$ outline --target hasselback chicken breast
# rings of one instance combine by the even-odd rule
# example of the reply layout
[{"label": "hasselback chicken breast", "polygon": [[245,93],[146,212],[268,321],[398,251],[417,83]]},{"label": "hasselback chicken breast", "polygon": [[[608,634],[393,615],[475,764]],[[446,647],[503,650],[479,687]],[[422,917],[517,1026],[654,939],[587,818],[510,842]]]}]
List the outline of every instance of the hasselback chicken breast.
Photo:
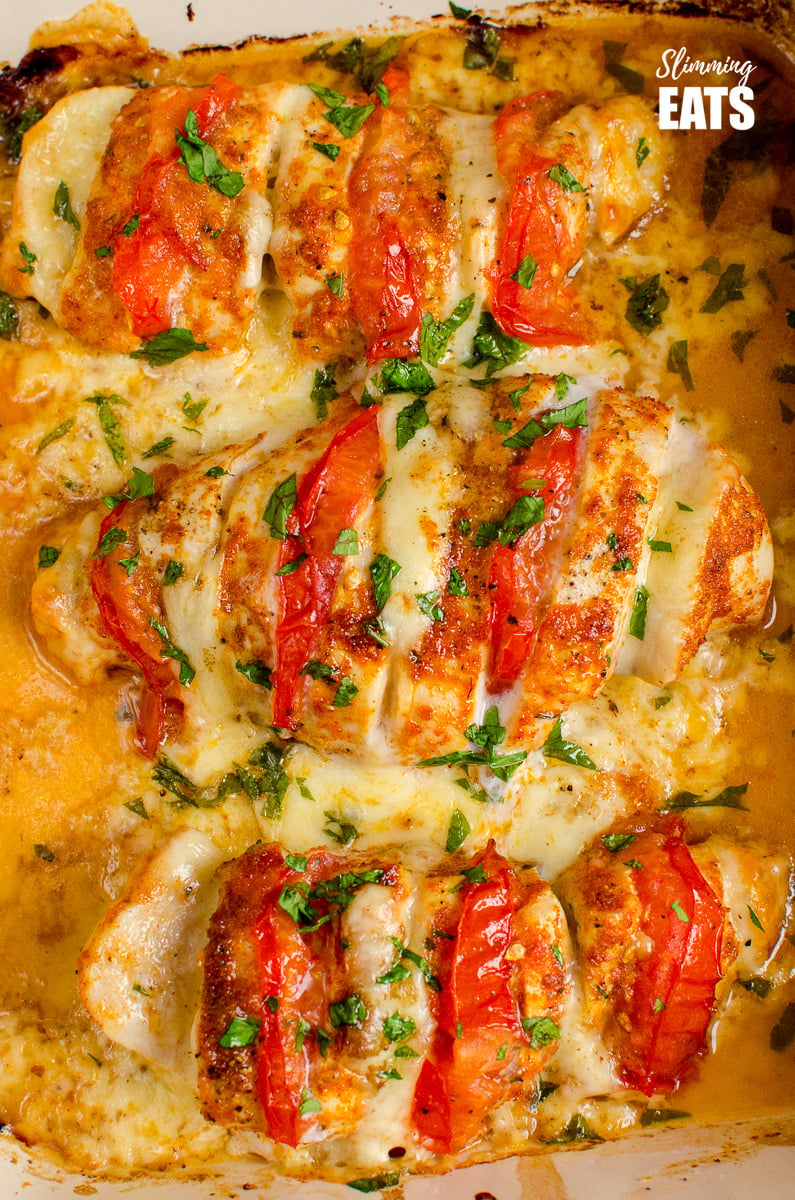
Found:
[{"label": "hasselback chicken breast", "polygon": [[[589,337],[586,319],[574,310],[566,279],[591,236],[610,246],[661,200],[666,152],[651,109],[635,96],[570,109],[559,93],[543,92],[514,100],[494,118],[412,104],[409,74],[392,64],[376,94],[347,96],[328,88],[271,83],[243,89],[222,75],[205,88],[100,88],[65,96],[27,133],[9,230],[0,257],[2,284],[15,295],[34,297],[52,313],[58,324],[99,350],[172,355],[236,348],[242,343],[260,291],[275,280],[293,302],[293,334],[302,353],[326,361],[366,353],[370,361],[417,354],[424,320],[449,317],[474,329],[483,308],[491,312],[503,333],[541,345],[581,342]],[[272,264],[263,278],[262,259],[268,253]]]},{"label": "hasselback chicken breast", "polygon": [[[318,749],[418,762],[463,749],[467,731],[494,708],[506,747],[540,745],[556,717],[577,700],[595,696],[616,668],[660,684],[678,675],[713,625],[757,620],[764,609],[772,568],[770,537],[759,501],[727,454],[674,420],[661,402],[564,376],[436,387],[424,366],[388,359],[356,406],[350,394],[337,399],[327,420],[266,455],[255,441],[179,468],[166,463],[154,477],[136,467],[128,484],[93,518],[83,517],[55,563],[39,572],[32,594],[33,619],[48,652],[87,679],[115,664],[133,667],[144,678],[138,705],[138,743],[152,757],[163,740],[211,738],[218,705],[258,712],[265,723]],[[407,383],[413,394],[392,394]]]}]

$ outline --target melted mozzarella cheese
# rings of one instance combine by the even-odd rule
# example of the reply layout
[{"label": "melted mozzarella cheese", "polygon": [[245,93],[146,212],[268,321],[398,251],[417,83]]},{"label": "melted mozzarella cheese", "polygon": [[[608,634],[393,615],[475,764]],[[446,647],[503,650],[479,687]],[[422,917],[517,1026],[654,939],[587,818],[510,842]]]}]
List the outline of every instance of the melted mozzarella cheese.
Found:
[{"label": "melted mozzarella cheese", "polygon": [[[62,182],[67,186],[72,208],[79,223],[83,222],[92,182],[110,136],[112,122],[123,106],[135,93],[129,88],[109,87],[82,91],[63,97],[26,135],[11,228],[3,244],[0,268],[4,285],[14,295],[31,295],[54,314],[58,313],[62,285],[76,253],[79,231],[54,211],[56,191]],[[20,242],[37,257],[31,272],[23,273],[24,264],[20,251]]]}]

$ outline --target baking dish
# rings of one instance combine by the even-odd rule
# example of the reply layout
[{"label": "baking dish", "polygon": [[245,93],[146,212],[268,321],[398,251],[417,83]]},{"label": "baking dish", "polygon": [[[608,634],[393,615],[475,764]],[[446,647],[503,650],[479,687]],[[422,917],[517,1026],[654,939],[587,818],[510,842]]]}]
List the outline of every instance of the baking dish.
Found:
[{"label": "baking dish", "polygon": [[[574,1200],[606,1195],[627,1197],[651,1194],[660,1197],[684,1195],[727,1196],[746,1194],[750,1186],[773,1200],[789,1195],[788,1176],[795,1164],[795,1152],[783,1148],[795,1130],[794,1124],[777,1122],[776,1130],[750,1121],[741,1126],[648,1135],[643,1138],[577,1154],[478,1167],[446,1180],[414,1180],[405,1185],[405,1194],[414,1200],[465,1194],[491,1194],[501,1200],[534,1195],[569,1196]],[[307,5],[268,15],[246,3],[213,7],[205,13],[197,3],[193,22],[180,2],[164,12],[157,4],[137,3],[129,6],[139,26],[154,44],[175,50],[189,41],[225,43],[254,32],[275,36],[332,28],[354,28],[366,22],[386,23],[394,16],[433,16],[434,5],[417,0],[410,4],[373,6],[359,3]],[[48,1197],[74,1193],[75,1179],[36,1178],[41,1167],[31,1168],[17,1149],[8,1156],[18,1161],[0,1181],[6,1194]],[[132,1194],[146,1196],[151,1189],[164,1196],[213,1192],[236,1194],[236,1188],[255,1179],[248,1172],[211,1183],[197,1181],[157,1185],[143,1179]],[[255,1193],[268,1198],[285,1195],[312,1200],[351,1193],[328,1184],[297,1184],[282,1179],[260,1185],[258,1179]],[[42,3],[13,18],[17,40],[7,52],[12,60],[24,49],[25,35],[43,18],[70,15],[71,4],[54,13],[51,5]],[[131,1184],[105,1185],[92,1182],[85,1185],[101,1196],[130,1190]],[[788,16],[766,11],[766,22],[785,32]]]}]

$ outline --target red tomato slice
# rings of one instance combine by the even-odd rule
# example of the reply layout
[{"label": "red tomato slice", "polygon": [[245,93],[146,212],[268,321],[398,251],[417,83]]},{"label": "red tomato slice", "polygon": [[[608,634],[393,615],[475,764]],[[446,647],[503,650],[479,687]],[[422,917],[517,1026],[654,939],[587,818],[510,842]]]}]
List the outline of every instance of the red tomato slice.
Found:
[{"label": "red tomato slice", "polygon": [[[498,692],[513,683],[524,669],[537,637],[541,616],[541,607],[559,567],[558,550],[566,532],[579,480],[579,471],[585,440],[585,430],[580,427],[571,429],[558,425],[549,433],[537,439],[512,470],[514,486],[509,496],[513,502],[522,494],[532,494],[543,498],[545,507],[544,521],[530,528],[512,547],[495,543],[490,571],[491,619],[491,660],[489,689]],[[522,483],[533,478],[544,479],[543,487],[529,489]]]},{"label": "red tomato slice", "polygon": [[378,407],[372,406],[357,413],[334,437],[322,457],[302,480],[297,493],[296,507],[287,522],[288,536],[280,550],[279,567],[296,558],[303,551],[308,557],[295,572],[279,577],[279,609],[276,633],[276,668],[273,679],[273,724],[294,731],[301,724],[295,713],[300,698],[299,690],[307,681],[298,674],[312,655],[322,628],[327,622],[344,559],[332,552],[341,529],[353,528],[375,493],[375,480],[381,466],[381,446],[378,428]]},{"label": "red tomato slice", "polygon": [[159,585],[153,574],[141,564],[129,575],[119,561],[135,554],[137,543],[134,527],[135,505],[125,501],[107,514],[100,527],[99,542],[112,527],[122,528],[127,534],[127,541],[102,558],[95,558],[92,563],[91,586],[102,619],[109,634],[142,671],[146,685],[140,702],[136,743],[146,756],[153,759],[165,734],[167,705],[182,709],[175,669],[172,662],[162,655],[162,641],[150,623],[150,618],[159,615]]},{"label": "red tomato slice", "polygon": [[465,885],[460,916],[455,927],[447,961],[439,970],[441,986],[437,1029],[429,1055],[422,1065],[413,1100],[413,1118],[421,1140],[435,1152],[450,1153],[461,1149],[481,1133],[484,1119],[492,1108],[512,1095],[512,1082],[497,1052],[508,1041],[524,1038],[514,982],[515,966],[505,956],[515,939],[514,916],[519,901],[512,867],[490,844],[480,861],[488,879]]},{"label": "red tomato slice", "polygon": [[171,194],[186,169],[178,162],[180,151],[174,137],[174,129],[183,127],[189,108],[195,111],[200,135],[207,140],[221,117],[227,113],[241,93],[241,89],[226,77],[220,74],[207,88],[200,91],[185,88],[165,100],[153,114],[151,140],[157,149],[145,165],[137,186],[130,217],[139,217],[139,226],[130,236],[118,235],[114,241],[113,290],[133,317],[133,331],[140,337],[149,338],[173,325],[169,306],[188,265],[206,266],[200,235],[203,223],[203,197],[201,189],[187,193],[181,188],[178,195]]},{"label": "red tomato slice", "polygon": [[[495,122],[498,167],[512,190],[497,258],[492,270],[492,312],[500,328],[509,335],[539,345],[554,345],[563,342],[578,344],[584,340],[580,322],[564,286],[564,277],[582,253],[586,229],[586,209],[573,210],[572,200],[548,174],[557,162],[543,155],[533,142],[538,133],[539,117],[553,103],[556,93],[537,93],[507,105]],[[511,277],[529,254],[537,264],[531,286],[527,288]]]},{"label": "red tomato slice", "polygon": [[[342,857],[323,851],[310,854],[305,872],[297,872],[287,867],[280,847],[273,847],[260,859],[267,890],[263,910],[254,930],[262,1000],[257,1066],[257,1090],[268,1124],[268,1134],[274,1141],[296,1147],[317,1123],[316,1113],[301,1113],[302,1100],[312,1095],[314,1075],[321,1059],[315,1031],[319,1027],[331,1035],[327,1002],[335,995],[336,957],[340,931],[332,921],[311,932],[304,931],[278,903],[284,885],[307,887],[345,872],[347,863]],[[319,915],[325,916],[330,907],[322,901],[312,901]],[[301,1020],[312,1028],[300,1037]],[[265,998],[274,998],[275,1006],[265,1004]]]},{"label": "red tomato slice", "polygon": [[724,929],[723,907],[696,866],[682,837],[683,824],[680,818],[670,818],[659,830],[642,833],[632,845],[632,856],[644,865],[632,875],[643,910],[640,928],[651,944],[651,953],[644,960],[622,1007],[626,1022],[619,1017],[616,1045],[620,1076],[627,1085],[648,1094],[674,1091],[688,1074],[695,1056],[702,1050],[714,1007],[715,989],[721,977],[721,948]]},{"label": "red tomato slice", "polygon": [[419,214],[413,210],[414,191],[407,183],[410,178],[411,145],[404,106],[408,98],[409,78],[405,70],[389,66],[382,80],[390,91],[390,107],[380,108],[369,118],[366,142],[352,174],[349,190],[349,203],[355,234],[350,249],[348,278],[352,307],[365,335],[369,363],[390,357],[406,357],[418,354],[422,316],[420,295],[425,264],[411,259],[404,228],[419,222]]}]

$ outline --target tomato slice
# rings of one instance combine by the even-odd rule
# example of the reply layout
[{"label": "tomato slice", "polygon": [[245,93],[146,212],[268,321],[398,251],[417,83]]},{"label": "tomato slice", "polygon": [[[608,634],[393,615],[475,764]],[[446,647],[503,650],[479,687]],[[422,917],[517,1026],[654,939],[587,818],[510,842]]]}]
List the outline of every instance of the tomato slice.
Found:
[{"label": "tomato slice", "polygon": [[382,79],[390,94],[389,108],[379,107],[369,119],[363,151],[351,175],[349,202],[355,235],[351,244],[348,282],[353,310],[365,333],[369,363],[390,357],[408,357],[418,353],[422,318],[421,283],[424,277],[424,264],[411,257],[407,229],[422,224],[416,191],[411,185],[410,159],[413,152],[410,121],[405,109],[410,86],[407,72],[390,64]]},{"label": "tomato slice", "polygon": [[439,971],[441,986],[437,1028],[431,1049],[420,1070],[413,1102],[413,1118],[421,1140],[435,1152],[450,1153],[461,1149],[481,1133],[484,1119],[493,1107],[511,1096],[513,1065],[504,1066],[499,1053],[506,1042],[523,1038],[515,977],[516,967],[505,956],[515,940],[514,915],[519,903],[514,871],[491,843],[479,861],[487,879],[464,885],[460,913],[455,927],[444,931],[454,938]]},{"label": "tomato slice", "polygon": [[[491,659],[489,685],[491,691],[498,692],[514,682],[525,667],[538,635],[542,606],[559,566],[557,553],[568,526],[578,482],[585,441],[585,430],[557,425],[547,434],[537,439],[511,471],[513,487],[509,493],[513,502],[521,495],[532,494],[544,499],[544,521],[532,527],[510,547],[495,543],[490,571],[491,619]],[[543,479],[543,486],[528,490],[526,480]]]},{"label": "tomato slice", "polygon": [[311,857],[304,872],[298,873],[287,866],[280,848],[274,847],[261,864],[269,885],[267,900],[254,932],[263,1001],[271,997],[275,1005],[263,1004],[258,1046],[257,1077],[258,1094],[268,1123],[268,1133],[275,1141],[296,1147],[316,1121],[314,1114],[301,1114],[302,1099],[312,1092],[312,1069],[318,1058],[316,1039],[299,1035],[299,1021],[305,1021],[313,1030],[327,1021],[326,958],[334,951],[328,942],[328,929],[322,927],[312,935],[313,945],[289,914],[279,906],[278,900],[285,885],[311,885],[343,870],[343,861],[330,854],[320,853]]},{"label": "tomato slice", "polygon": [[660,829],[639,835],[632,847],[632,854],[643,866],[632,875],[642,907],[641,928],[652,949],[640,965],[638,973],[619,1010],[615,1044],[622,1081],[646,1094],[674,1091],[688,1074],[694,1057],[702,1050],[714,1006],[716,986],[721,977],[721,950],[725,918],[720,902],[696,866],[683,839],[682,818],[670,818]]},{"label": "tomato slice", "polygon": [[160,637],[150,624],[150,618],[159,614],[159,584],[153,573],[140,563],[130,575],[120,561],[134,555],[137,547],[135,502],[123,501],[107,514],[100,527],[99,542],[114,526],[126,532],[126,541],[112,550],[108,555],[92,560],[91,586],[99,611],[108,633],[141,670],[146,684],[140,702],[137,727],[137,744],[146,756],[153,759],[165,735],[167,708],[182,709],[175,669],[171,661],[163,656]]},{"label": "tomato slice", "polygon": [[279,567],[305,553],[307,557],[295,572],[279,577],[279,607],[276,632],[276,667],[273,679],[273,724],[295,731],[301,724],[296,714],[300,686],[306,683],[299,672],[312,656],[321,630],[328,620],[335,591],[343,566],[343,557],[332,553],[340,531],[353,527],[375,493],[375,481],[381,467],[381,446],[378,428],[378,407],[372,406],[357,413],[335,436],[315,466],[306,474],[297,491],[296,506],[287,523],[288,536],[280,548]]},{"label": "tomato slice", "polygon": [[170,310],[173,293],[178,288],[187,265],[207,266],[201,235],[203,223],[204,197],[200,188],[186,192],[175,187],[182,179],[186,168],[179,163],[180,151],[174,137],[174,130],[183,128],[188,109],[195,110],[200,135],[206,139],[242,93],[239,87],[223,75],[218,75],[206,89],[198,90],[184,88],[162,102],[152,116],[151,140],[156,149],[145,165],[138,183],[129,218],[138,217],[138,227],[128,236],[121,234],[114,240],[113,289],[132,316],[134,334],[147,339],[172,326]]},{"label": "tomato slice", "polygon": [[[587,215],[584,205],[575,208],[571,197],[548,175],[557,163],[543,154],[534,143],[542,114],[554,103],[555,93],[539,93],[513,101],[499,115],[494,125],[498,165],[511,190],[500,247],[491,272],[493,317],[506,334],[537,345],[554,345],[563,342],[578,344],[584,340],[582,324],[564,286],[565,276],[580,256],[584,244]],[[529,254],[537,264],[531,285],[527,288],[511,277]]]}]

